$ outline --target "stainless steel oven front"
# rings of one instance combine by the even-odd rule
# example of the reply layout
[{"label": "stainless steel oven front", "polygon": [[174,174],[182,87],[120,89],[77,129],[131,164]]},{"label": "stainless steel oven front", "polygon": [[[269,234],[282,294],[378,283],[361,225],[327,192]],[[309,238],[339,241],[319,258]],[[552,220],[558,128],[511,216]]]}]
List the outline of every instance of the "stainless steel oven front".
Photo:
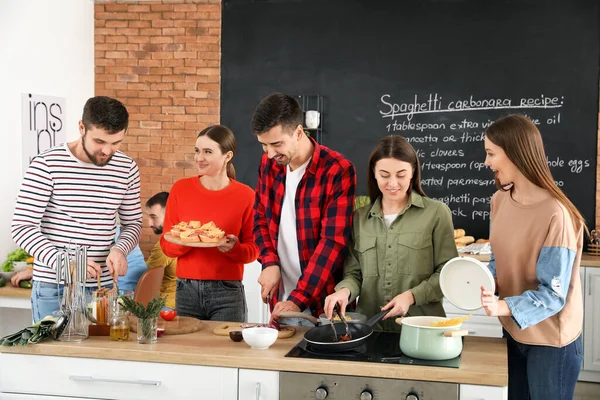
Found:
[{"label": "stainless steel oven front", "polygon": [[280,400],[336,400],[348,400],[352,399],[371,400],[459,400],[459,384],[449,383],[395,379],[319,374],[287,372],[280,372]]}]

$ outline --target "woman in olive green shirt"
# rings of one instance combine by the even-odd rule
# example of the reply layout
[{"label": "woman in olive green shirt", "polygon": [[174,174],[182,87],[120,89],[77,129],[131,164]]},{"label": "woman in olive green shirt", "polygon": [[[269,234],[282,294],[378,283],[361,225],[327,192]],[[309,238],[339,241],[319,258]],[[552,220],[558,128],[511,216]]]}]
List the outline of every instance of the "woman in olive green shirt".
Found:
[{"label": "woman in olive green shirt", "polygon": [[439,284],[439,273],[446,262],[458,255],[455,243],[452,219],[449,208],[442,202],[427,198],[420,185],[420,164],[415,150],[402,136],[389,136],[379,141],[369,158],[368,177],[368,188],[371,204],[356,210],[353,217],[353,229],[347,258],[344,267],[344,279],[335,286],[336,291],[325,299],[325,312],[329,319],[337,302],[344,311],[348,303],[360,296],[356,310],[370,317],[383,310],[391,310],[376,328],[386,330],[400,330],[392,317],[408,315],[445,316],[441,301],[443,296]]}]

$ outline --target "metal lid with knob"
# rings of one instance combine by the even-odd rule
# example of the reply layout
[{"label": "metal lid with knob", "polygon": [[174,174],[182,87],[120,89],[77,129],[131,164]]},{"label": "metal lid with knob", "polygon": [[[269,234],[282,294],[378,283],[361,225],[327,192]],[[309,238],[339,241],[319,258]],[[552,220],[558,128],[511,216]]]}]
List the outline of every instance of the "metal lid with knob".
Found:
[{"label": "metal lid with knob", "polygon": [[373,395],[371,391],[367,389],[368,390],[363,390],[360,395],[360,400],[373,400]]},{"label": "metal lid with knob", "polygon": [[328,396],[328,391],[326,387],[322,386],[318,388],[317,388],[315,392],[315,399],[319,400],[323,400],[327,398]]},{"label": "metal lid with knob", "polygon": [[409,394],[406,398],[406,400],[419,400],[418,396],[416,394],[413,393]]}]

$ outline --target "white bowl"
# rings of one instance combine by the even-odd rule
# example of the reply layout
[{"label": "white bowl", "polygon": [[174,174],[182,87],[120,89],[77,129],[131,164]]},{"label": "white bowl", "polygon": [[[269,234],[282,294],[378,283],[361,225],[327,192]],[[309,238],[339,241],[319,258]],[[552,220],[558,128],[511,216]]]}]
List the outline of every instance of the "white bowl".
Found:
[{"label": "white bowl", "polygon": [[14,270],[10,272],[4,272],[0,271],[0,277],[4,277],[7,282],[15,275],[17,271],[14,271]]},{"label": "white bowl", "polygon": [[269,348],[276,341],[278,336],[278,332],[276,329],[264,327],[254,327],[252,328],[247,328],[242,330],[242,335],[244,340],[251,348],[264,350]]},{"label": "white bowl", "polygon": [[28,264],[27,262],[23,261],[14,261],[13,263],[12,261],[13,267],[13,271],[18,272],[27,268]]}]

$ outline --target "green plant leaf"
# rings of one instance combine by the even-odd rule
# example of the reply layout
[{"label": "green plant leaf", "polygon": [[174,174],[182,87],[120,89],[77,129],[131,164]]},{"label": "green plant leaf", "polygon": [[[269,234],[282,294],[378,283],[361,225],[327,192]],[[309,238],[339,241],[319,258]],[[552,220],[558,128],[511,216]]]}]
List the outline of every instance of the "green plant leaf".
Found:
[{"label": "green plant leaf", "polygon": [[138,318],[143,319],[158,317],[161,309],[163,308],[166,302],[166,297],[160,297],[152,299],[145,307],[143,304],[125,296],[120,296],[123,303],[123,309],[131,313]]}]

